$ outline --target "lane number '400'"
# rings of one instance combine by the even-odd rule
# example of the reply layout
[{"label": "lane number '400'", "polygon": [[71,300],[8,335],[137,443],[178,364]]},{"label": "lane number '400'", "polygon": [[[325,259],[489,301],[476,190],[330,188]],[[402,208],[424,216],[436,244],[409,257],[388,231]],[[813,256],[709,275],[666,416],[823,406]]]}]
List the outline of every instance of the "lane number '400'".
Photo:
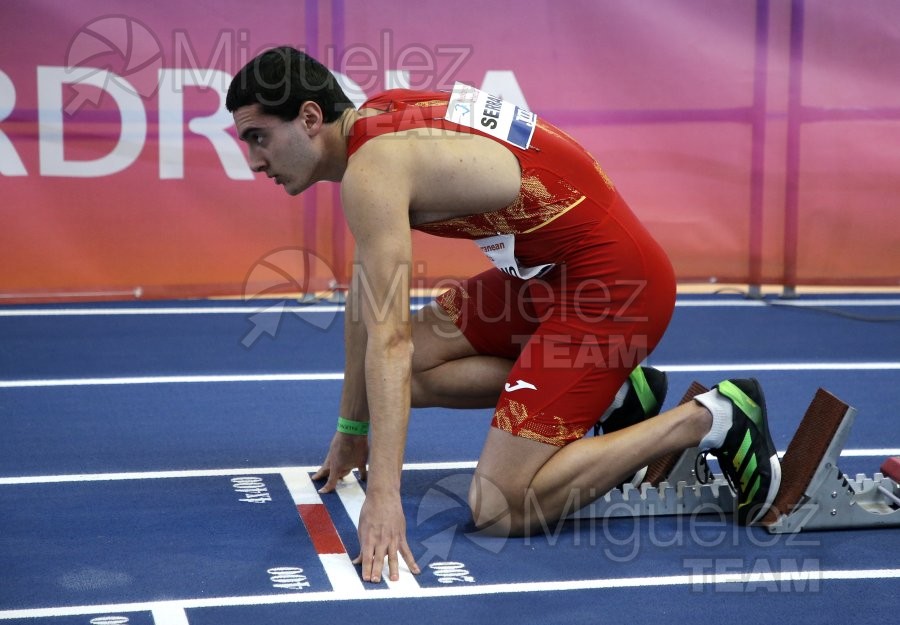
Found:
[{"label": "lane number '400'", "polygon": [[428,565],[439,582],[444,584],[461,583],[474,583],[475,579],[465,567],[464,563],[454,562],[435,562]]}]

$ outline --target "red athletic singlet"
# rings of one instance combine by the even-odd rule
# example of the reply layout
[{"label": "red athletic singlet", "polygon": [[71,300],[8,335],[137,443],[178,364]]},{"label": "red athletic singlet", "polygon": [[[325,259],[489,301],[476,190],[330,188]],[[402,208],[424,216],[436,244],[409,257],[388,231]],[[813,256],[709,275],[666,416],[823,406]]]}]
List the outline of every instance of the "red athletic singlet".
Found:
[{"label": "red athletic singlet", "polygon": [[352,128],[347,151],[351,157],[365,142],[382,135],[423,127],[483,135],[507,147],[519,160],[522,176],[518,199],[501,210],[415,226],[418,230],[439,236],[474,239],[497,267],[474,277],[438,297],[437,302],[478,352],[516,360],[495,411],[493,425],[512,434],[559,446],[582,437],[605,410],[628,375],[656,346],[669,322],[674,307],[675,285],[673,270],[667,256],[623,200],[592,156],[563,131],[539,119],[527,150],[517,147],[480,131],[445,120],[450,94],[391,90],[367,101],[362,108],[380,111],[357,121]]}]

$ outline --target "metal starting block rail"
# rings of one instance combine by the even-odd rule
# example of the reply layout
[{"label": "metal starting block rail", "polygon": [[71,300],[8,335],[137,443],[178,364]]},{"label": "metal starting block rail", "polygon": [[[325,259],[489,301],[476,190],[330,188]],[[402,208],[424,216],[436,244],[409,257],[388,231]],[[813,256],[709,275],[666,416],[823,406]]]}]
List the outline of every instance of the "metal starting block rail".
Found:
[{"label": "metal starting block rail", "polygon": [[[900,484],[879,472],[871,477],[861,474],[852,479],[839,470],[838,461],[856,415],[856,410],[824,390],[819,388],[781,461],[782,473],[781,486],[770,511],[760,522],[771,533],[792,533],[803,531],[900,526]],[[636,488],[629,484],[613,490],[569,517],[573,519],[585,519],[700,514],[731,514],[736,509],[736,496],[722,475],[698,476],[696,458],[700,450],[694,448],[662,459],[649,467],[645,482]],[[682,403],[705,391],[705,387],[695,382],[687,391]]]},{"label": "metal starting block rail", "polygon": [[657,485],[645,482],[638,487],[628,484],[613,490],[594,502],[571,515],[571,519],[608,519],[612,518],[703,514],[732,514],[735,504],[735,495],[724,478],[719,477],[706,484],[681,482],[673,484],[663,482]]}]

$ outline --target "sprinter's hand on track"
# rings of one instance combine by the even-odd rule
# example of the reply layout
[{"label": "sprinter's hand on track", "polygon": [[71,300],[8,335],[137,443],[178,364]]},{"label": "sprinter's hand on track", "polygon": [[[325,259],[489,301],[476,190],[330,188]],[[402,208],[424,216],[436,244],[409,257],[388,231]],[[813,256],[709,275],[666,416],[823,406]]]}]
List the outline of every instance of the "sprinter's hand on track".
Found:
[{"label": "sprinter's hand on track", "polygon": [[339,481],[354,469],[358,469],[362,481],[367,479],[368,441],[367,437],[336,432],[332,440],[327,456],[320,469],[312,477],[313,481],[327,478],[326,484],[318,491],[321,493],[328,493],[334,491]]},{"label": "sprinter's hand on track", "polygon": [[363,581],[380,582],[382,577],[385,557],[388,561],[388,580],[399,581],[399,562],[398,553],[402,557],[411,572],[417,575],[420,571],[406,540],[406,525],[399,491],[394,492],[368,492],[360,514],[359,527],[360,554],[353,562],[361,565],[361,573]]}]

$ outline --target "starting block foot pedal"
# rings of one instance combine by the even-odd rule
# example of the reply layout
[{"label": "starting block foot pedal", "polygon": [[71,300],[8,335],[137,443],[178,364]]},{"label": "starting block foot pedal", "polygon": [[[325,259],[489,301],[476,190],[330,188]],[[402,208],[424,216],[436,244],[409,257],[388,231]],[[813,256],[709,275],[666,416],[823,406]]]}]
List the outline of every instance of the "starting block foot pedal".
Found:
[{"label": "starting block foot pedal", "polygon": [[823,530],[891,526],[900,526],[900,488],[895,481],[877,473],[872,479],[860,474],[855,480],[847,477],[838,467],[838,460],[855,418],[856,410],[822,389],[818,390],[781,462],[782,470],[781,486],[771,509],[761,522],[772,533],[791,533],[803,530]]}]

